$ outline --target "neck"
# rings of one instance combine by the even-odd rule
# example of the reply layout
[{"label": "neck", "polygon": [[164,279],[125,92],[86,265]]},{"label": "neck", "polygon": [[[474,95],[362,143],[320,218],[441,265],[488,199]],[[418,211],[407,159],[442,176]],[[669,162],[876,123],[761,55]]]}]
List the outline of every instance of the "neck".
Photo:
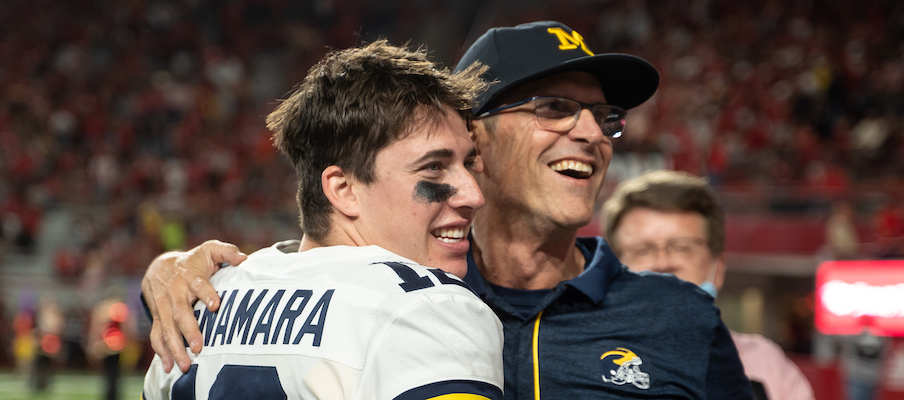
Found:
[{"label": "neck", "polygon": [[311,239],[309,236],[305,235],[302,239],[298,251],[303,252],[314,248],[323,247],[325,246],[316,241]]},{"label": "neck", "polygon": [[491,283],[508,288],[536,290],[553,288],[561,282],[578,276],[584,269],[585,258],[575,245],[578,230],[556,227],[549,223],[544,223],[509,215],[505,213],[481,209],[476,213],[472,231],[474,240],[472,244],[474,259],[482,276]]},{"label": "neck", "polygon": [[329,232],[325,237],[320,240],[314,240],[308,235],[304,235],[299,248],[299,252],[301,252],[319,247],[335,246],[339,245],[356,246],[365,246],[369,244],[363,239],[353,225],[349,224],[344,221],[334,218]]}]

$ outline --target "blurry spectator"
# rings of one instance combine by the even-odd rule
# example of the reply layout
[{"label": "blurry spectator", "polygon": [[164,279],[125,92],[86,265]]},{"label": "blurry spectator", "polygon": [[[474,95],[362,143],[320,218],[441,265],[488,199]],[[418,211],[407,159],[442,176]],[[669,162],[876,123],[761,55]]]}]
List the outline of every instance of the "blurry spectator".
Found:
[{"label": "blurry spectator", "polygon": [[851,148],[859,158],[866,160],[872,160],[879,155],[879,150],[885,143],[889,135],[889,127],[887,121],[878,114],[877,110],[869,109],[866,113],[866,117],[853,126],[851,134],[852,138]]},{"label": "blurry spectator", "polygon": [[[725,215],[722,206],[705,179],[681,172],[659,170],[648,172],[638,177],[620,183],[603,206],[606,238],[616,255],[633,271],[649,271],[672,274],[681,279],[697,285],[714,299],[722,286],[726,269],[724,252],[725,240]],[[753,386],[756,399],[783,400],[814,400],[814,394],[809,382],[797,366],[785,354],[779,345],[761,335],[730,331],[746,373]]]},{"label": "blurry spectator", "polygon": [[904,257],[904,204],[895,199],[889,199],[876,214],[875,219],[878,251],[874,256],[878,258],[899,258]]},{"label": "blurry spectator", "polygon": [[832,254],[831,257],[837,260],[848,260],[858,258],[859,242],[859,237],[853,221],[853,208],[850,202],[843,200],[837,200],[831,204],[831,213],[827,222],[825,231],[826,241]]},{"label": "blurry spectator", "polygon": [[854,335],[841,338],[841,359],[847,387],[848,399],[853,400],[874,400],[882,373],[882,368],[885,356],[890,343],[888,338],[878,336],[872,333],[867,325],[861,335]]},{"label": "blurry spectator", "polygon": [[54,254],[53,261],[54,271],[57,277],[62,278],[73,278],[79,275],[79,264],[80,262],[78,253],[71,248],[65,247],[61,247],[56,250]]},{"label": "blurry spectator", "polygon": [[55,298],[50,294],[41,297],[36,313],[34,335],[37,344],[30,381],[32,388],[38,392],[45,392],[50,384],[51,376],[55,367],[54,360],[59,355],[62,348],[62,341],[61,336],[65,327],[65,318]]},{"label": "blurry spectator", "polygon": [[165,219],[160,232],[160,239],[163,245],[165,251],[176,250],[185,248],[186,240],[186,229],[180,218],[174,217],[170,217]]},{"label": "blurry spectator", "polygon": [[90,318],[86,347],[89,360],[94,364],[100,364],[103,371],[105,400],[119,400],[120,360],[121,352],[126,348],[135,330],[133,320],[130,316],[129,308],[121,299],[119,295],[110,293],[93,307]]},{"label": "blurry spectator", "polygon": [[4,294],[2,289],[0,289],[0,366],[8,366],[13,364],[13,355],[11,354],[12,346],[11,346],[15,333],[15,321],[10,319],[3,296]]},{"label": "blurry spectator", "polygon": [[36,341],[34,329],[34,312],[25,308],[21,308],[17,314],[13,322],[13,326],[14,336],[12,342],[12,352],[16,363],[17,373],[24,377],[30,377],[36,350]]}]

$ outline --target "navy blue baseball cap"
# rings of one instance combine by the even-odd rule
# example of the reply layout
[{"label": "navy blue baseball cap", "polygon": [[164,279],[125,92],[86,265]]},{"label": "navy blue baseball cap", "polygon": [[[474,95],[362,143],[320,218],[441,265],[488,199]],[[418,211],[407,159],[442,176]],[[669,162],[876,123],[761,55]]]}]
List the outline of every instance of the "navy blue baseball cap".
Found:
[{"label": "navy blue baseball cap", "polygon": [[482,77],[493,84],[477,100],[477,106],[472,110],[476,116],[485,111],[494,98],[506,90],[522,83],[556,73],[570,71],[584,71],[597,76],[608,103],[627,109],[635,107],[646,101],[656,92],[659,82],[659,72],[646,60],[632,55],[617,53],[593,54],[586,46],[581,35],[560,22],[542,21],[523,24],[513,27],[499,27],[491,29],[475,41],[456,65],[455,72],[465,69],[476,60],[490,67]]}]

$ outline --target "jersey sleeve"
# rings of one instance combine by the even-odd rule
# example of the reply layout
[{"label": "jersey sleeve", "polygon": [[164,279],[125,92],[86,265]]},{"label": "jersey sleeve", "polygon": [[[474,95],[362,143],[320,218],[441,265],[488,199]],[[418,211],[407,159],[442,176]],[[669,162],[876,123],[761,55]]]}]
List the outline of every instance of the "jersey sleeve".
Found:
[{"label": "jersey sleeve", "polygon": [[[163,365],[159,355],[155,355],[144,378],[142,397],[143,400],[169,400],[172,396],[171,390],[175,382],[183,375],[176,364],[169,373],[164,372]],[[189,351],[190,358],[194,358],[194,355]]]},{"label": "jersey sleeve", "polygon": [[706,390],[708,399],[747,399],[754,400],[749,380],[746,376],[736,348],[727,328],[720,318],[714,330],[713,341],[711,346],[707,371]]},{"label": "jersey sleeve", "polygon": [[472,293],[452,295],[424,295],[417,301],[403,306],[391,315],[374,338],[368,351],[368,359],[362,374],[361,391],[378,394],[372,398],[405,400],[416,399],[502,399],[502,327],[492,310]]}]

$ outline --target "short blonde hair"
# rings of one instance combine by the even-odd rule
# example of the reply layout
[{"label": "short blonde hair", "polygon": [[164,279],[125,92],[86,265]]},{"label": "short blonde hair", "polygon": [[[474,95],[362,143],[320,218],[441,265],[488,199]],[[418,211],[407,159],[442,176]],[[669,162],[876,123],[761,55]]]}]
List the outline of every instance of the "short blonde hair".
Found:
[{"label": "short blonde hair", "polygon": [[612,248],[617,251],[619,245],[615,233],[623,217],[631,210],[637,208],[646,208],[667,212],[692,212],[700,214],[704,219],[706,224],[708,247],[713,255],[720,255],[724,252],[725,240],[725,213],[720,201],[708,184],[707,179],[684,172],[661,170],[654,170],[632,179],[621,182],[603,206],[606,238]]}]

